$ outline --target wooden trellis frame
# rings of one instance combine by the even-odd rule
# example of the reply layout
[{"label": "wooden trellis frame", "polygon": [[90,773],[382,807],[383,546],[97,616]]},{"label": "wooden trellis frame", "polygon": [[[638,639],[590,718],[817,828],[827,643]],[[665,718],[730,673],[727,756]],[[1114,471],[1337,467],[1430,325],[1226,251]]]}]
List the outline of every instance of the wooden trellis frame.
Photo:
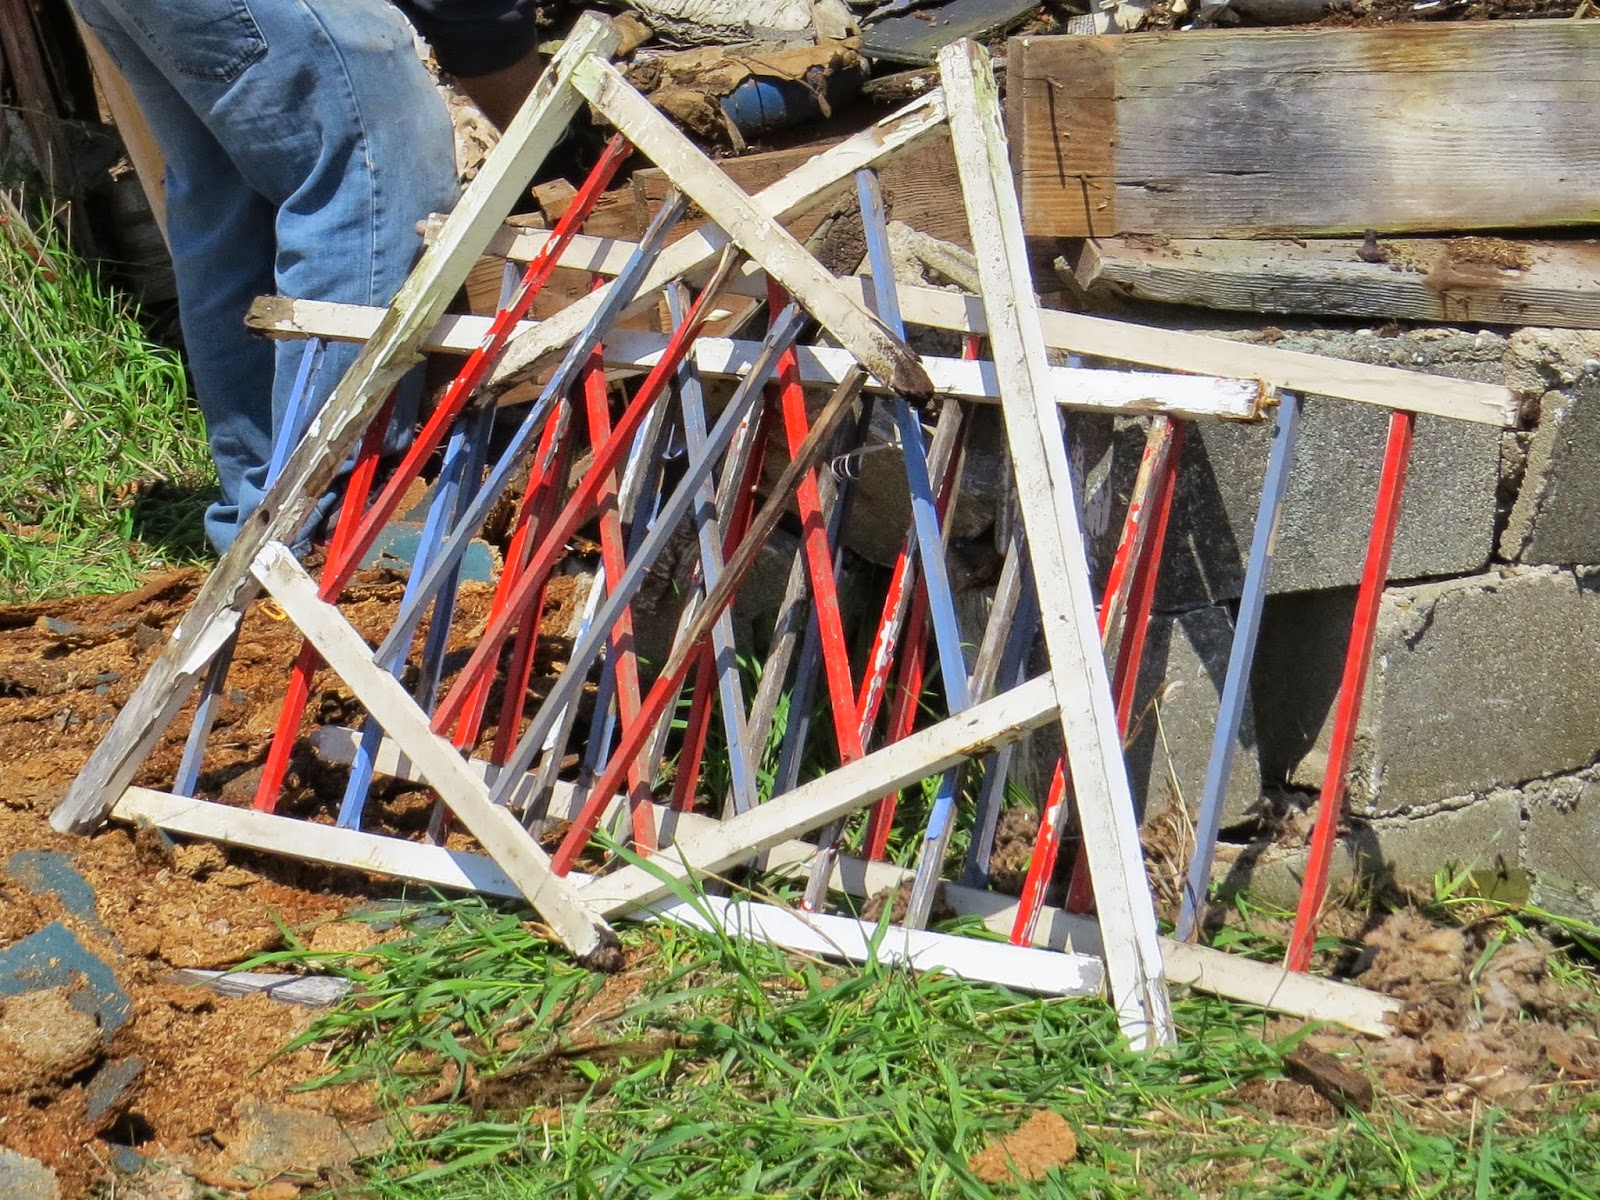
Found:
[{"label": "wooden trellis frame", "polygon": [[[1170,376],[1050,366],[1045,349],[1101,336],[1091,319],[1040,313],[1032,295],[989,63],[979,48],[959,43],[940,58],[947,87],[824,153],[758,195],[747,197],[625,83],[607,58],[617,39],[605,20],[584,17],[453,214],[437,227],[418,266],[387,312],[280,300],[257,306],[254,323],[278,336],[318,336],[366,341],[353,365],[51,820],[59,830],[91,829],[109,813],[143,815],[181,831],[456,887],[522,894],[575,955],[604,965],[615,943],[608,919],[670,902],[672,888],[764,855],[795,863],[799,838],[926,778],[1058,721],[1066,735],[1101,919],[1096,945],[1122,1026],[1136,1046],[1158,1045],[1172,1036],[1163,974],[1172,955],[1190,953],[1185,978],[1216,972],[1217,954],[1163,943],[1156,934],[1059,424],[1060,406],[1205,418],[1257,416],[1265,396],[1253,378]],[[849,762],[824,777],[719,821],[682,812],[675,840],[650,863],[586,881],[565,873],[571,842],[554,864],[513,814],[543,740],[532,736],[490,768],[452,743],[445,714],[424,711],[286,548],[395,383],[423,350],[479,347],[488,328],[470,318],[442,319],[443,308],[479,255],[492,247],[527,258],[552,235],[503,232],[500,219],[581,103],[590,102],[711,218],[705,226],[643,260],[639,246],[577,236],[560,252],[560,264],[626,277],[624,294],[608,283],[547,320],[520,327],[485,392],[492,399],[527,377],[607,311],[636,312],[677,281],[699,282],[720,254],[709,288],[758,295],[778,283],[839,343],[796,347],[798,380],[836,389],[741,543],[707,587],[655,686],[623,715],[622,745],[570,815],[599,821],[658,725],[698,646],[775,524],[788,491],[816,461],[861,386],[915,399],[937,392],[1000,405],[1019,478],[1051,670]],[[263,586],[386,732],[377,750],[427,782],[488,854],[494,866],[450,850],[130,787],[135,773]],[[987,302],[926,288],[900,287],[897,300],[907,321],[988,335],[991,361],[920,358],[868,306],[864,281],[832,277],[783,230],[777,219],[847,186],[864,170],[944,126],[947,104]],[[778,347],[731,338],[678,338],[608,328],[600,351],[607,366],[643,373],[680,365],[747,380]],[[1357,399],[1490,421],[1506,411],[1494,388],[1396,381],[1400,373],[1350,368],[1339,385]],[[1113,329],[1111,344],[1084,348],[1160,367],[1174,366],[1204,340],[1160,333],[1136,349]],[[725,910],[784,944],[804,941],[792,918],[748,906]],[[952,965],[940,936],[907,929],[899,947],[910,960]],[[1098,989],[1099,966],[1072,954],[1054,959],[1066,991]],[[1266,363],[1284,379],[1304,376],[1302,358],[1241,346],[1229,363]],[[822,877],[832,881],[900,870],[843,856]],[[1351,1021],[1381,1026],[1381,1007],[1344,997]],[[1008,981],[1014,968],[1002,945],[978,954]],[[1277,977],[1248,985],[1256,1004],[1291,986]],[[1041,920],[1043,944],[1061,946],[1062,913]],[[663,829],[668,815],[635,798],[638,821]],[[482,700],[480,680],[447,713]],[[851,940],[842,927],[831,927],[831,946]],[[733,246],[751,260],[739,267],[724,252]],[[812,934],[834,919],[814,916]]]}]

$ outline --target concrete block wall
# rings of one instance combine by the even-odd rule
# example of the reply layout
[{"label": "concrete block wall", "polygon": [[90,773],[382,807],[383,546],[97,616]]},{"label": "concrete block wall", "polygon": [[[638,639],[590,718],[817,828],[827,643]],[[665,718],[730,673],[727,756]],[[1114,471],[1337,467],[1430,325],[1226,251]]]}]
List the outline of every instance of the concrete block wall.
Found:
[{"label": "concrete block wall", "polygon": [[[1472,866],[1554,910],[1600,920],[1600,527],[1600,333],[1528,329],[1509,334],[1453,330],[1303,332],[1274,338],[1281,347],[1506,384],[1523,394],[1530,427],[1520,432],[1421,418],[1348,781],[1347,825],[1335,866],[1335,883],[1358,876],[1425,889],[1448,863]],[[1386,411],[1313,396],[1307,400],[1253,683],[1251,713],[1237,748],[1217,877],[1284,903],[1297,896],[1310,808],[1320,787],[1387,426]],[[1159,726],[1148,717],[1129,747],[1135,792],[1153,812],[1180,792],[1193,809],[1200,792],[1266,458],[1268,430],[1210,425],[1190,430],[1157,601],[1159,611],[1141,676],[1137,709],[1161,712]],[[1070,429],[1097,571],[1108,567],[1143,441],[1138,422],[1078,417]]]}]

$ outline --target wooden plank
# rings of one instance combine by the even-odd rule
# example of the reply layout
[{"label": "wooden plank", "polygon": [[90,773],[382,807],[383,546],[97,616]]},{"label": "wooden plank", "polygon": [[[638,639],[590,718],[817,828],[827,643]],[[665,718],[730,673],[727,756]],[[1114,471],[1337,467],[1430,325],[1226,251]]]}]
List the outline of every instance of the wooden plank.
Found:
[{"label": "wooden plank", "polygon": [[485,848],[560,939],[580,960],[617,949],[618,942],[607,924],[578,896],[569,882],[551,873],[549,858],[506,808],[490,803],[488,789],[447,739],[432,732],[427,716],[396,677],[374,663],[371,649],[334,606],[318,598],[317,586],[285,546],[271,541],[258,555],[253,569],[268,591],[383,728],[401,742],[418,769],[461,822]]},{"label": "wooden plank", "polygon": [[165,171],[165,159],[128,84],[93,30],[83,23],[75,10],[70,10],[82,40],[86,54],[114,124],[145,194],[153,218],[163,240],[168,240]]},{"label": "wooden plank", "polygon": [[672,854],[655,856],[648,870],[632,865],[595,881],[579,892],[596,910],[615,915],[668,894],[675,882],[722,871],[780,843],[826,825],[833,820],[870,805],[880,797],[1014,741],[1055,718],[1057,711],[1053,688],[1046,675],[946,719],[701,832],[679,839]]},{"label": "wooden plank", "polygon": [[[1050,367],[1056,401],[1068,409],[1253,420],[1260,417],[1264,388],[1254,380],[1067,367]],[[253,303],[246,324],[271,338],[319,337],[334,341],[359,341],[370,335],[385,311],[374,307],[264,296]],[[999,402],[998,384],[993,362],[921,355],[920,362],[938,394],[989,403]],[[701,335],[689,355],[695,367],[704,377],[743,378],[755,361],[761,342]],[[608,368],[620,371],[647,371],[656,364],[667,345],[667,335],[635,330],[615,330],[602,347]],[[801,382],[814,386],[832,386],[842,381],[856,361],[850,351],[824,345],[797,346]],[[447,314],[424,339],[423,350],[451,353],[468,352],[480,344],[488,328],[489,318]],[[889,390],[875,379],[867,385],[873,391]],[[534,322],[523,322],[518,333],[536,328]]]},{"label": "wooden plank", "polygon": [[[1173,371],[1260,379],[1271,387],[1502,426],[1518,423],[1518,398],[1504,387],[1389,368],[1075,313],[1047,309],[1041,314],[1046,344],[1053,348]],[[988,329],[978,295],[902,284],[899,289],[903,315],[909,323],[980,335]],[[592,270],[612,274],[627,249],[618,245],[574,240],[574,251]],[[524,261],[549,235],[541,231],[502,231],[495,244],[506,255]],[[757,268],[747,265],[731,280],[729,291],[746,295],[765,295],[765,283]],[[864,282],[847,276],[840,283],[865,296]],[[548,330],[537,335],[541,341],[553,335]]]},{"label": "wooden plank", "polygon": [[906,966],[918,972],[936,972],[1038,995],[1089,996],[1101,993],[1104,971],[1100,960],[1075,953],[1016,946],[892,925],[880,938],[875,923],[843,916],[799,911],[769,904],[702,895],[695,901],[653,905],[652,913],[679,924],[712,931],[826,959],[841,959],[854,963],[873,961]]},{"label": "wooden plank", "polygon": [[[314,862],[406,878],[440,888],[516,899],[521,894],[488,856],[350,830],[134,787],[118,803],[112,816],[130,823],[145,820],[176,834],[211,839]],[[1330,1021],[1381,1037],[1392,1033],[1386,1018],[1402,1008],[1400,1000],[1345,983],[1284,971],[1281,967],[1163,938],[1161,947],[1170,982],[1307,1019]],[[1033,945],[1076,954],[1098,955],[1101,938],[1096,922],[1054,908],[1042,909]],[[1017,905],[1014,897],[947,884],[940,895],[958,914],[978,917],[992,932],[1008,933],[1014,921]],[[904,883],[911,875],[905,868],[841,856],[835,866],[834,887],[863,898]],[[771,849],[769,868],[803,875],[817,849],[809,843],[786,841]],[[388,741],[378,762],[399,764]]]},{"label": "wooden plank", "polygon": [[[893,219],[932,236],[965,245],[969,240],[963,211],[950,203],[949,180],[953,177],[954,162],[948,139],[941,134],[924,139],[915,156],[900,156],[885,163],[879,170],[888,210]],[[836,139],[811,144],[717,160],[717,164],[744,192],[753,193],[771,186],[821,152],[837,144]],[[637,170],[630,181],[636,193],[647,204],[659,203],[670,183],[659,167]],[[802,241],[814,231],[825,212],[823,203],[816,202],[800,213],[800,220],[784,220],[785,226]]]},{"label": "wooden plank", "polygon": [[864,306],[838,287],[832,275],[792,236],[729,181],[701,151],[630,85],[616,68],[601,58],[589,57],[573,73],[573,85],[639,149],[650,157],[744,252],[756,261],[868,370],[899,394],[922,400],[931,397],[933,388],[913,351]]},{"label": "wooden plank", "polygon": [[619,36],[606,21],[587,15],[580,20],[453,211],[439,240],[427,249],[396,296],[387,316],[317,415],[278,480],[211,573],[191,607],[50,819],[60,832],[87,831],[101,822],[196,684],[210,657],[225,643],[257,588],[250,570],[256,556],[268,542],[293,539],[316,501],[324,493],[392,388],[414,364],[419,343],[437,321],[535,170],[562,135],[582,100],[568,85],[572,68],[590,53],[609,54]]},{"label": "wooden plank", "polygon": [[998,94],[986,51],[971,42],[957,42],[940,51],[939,59],[961,185],[974,241],[993,356],[1001,371],[1002,412],[1038,596],[1042,627],[1068,760],[1077,793],[1080,825],[1101,922],[1120,934],[1105,946],[1110,993],[1124,1032],[1135,1049],[1169,1044],[1175,1036],[1164,981],[1155,919],[1105,658],[1101,648],[1086,547],[1057,406],[1052,403],[1046,351],[1010,170]]},{"label": "wooden plank", "polygon": [[1235,240],[1120,237],[1085,242],[1072,275],[1087,290],[1161,302],[1249,312],[1363,316],[1434,322],[1600,328],[1600,242],[1589,240],[1523,242],[1484,237],[1382,239],[1374,247],[1359,239],[1239,241]]},{"label": "wooden plank", "polygon": [[1009,126],[1016,138],[1016,169],[1029,237],[1042,249],[1054,238],[1139,233],[1194,237],[1306,236],[1549,227],[1595,223],[1600,207],[1590,183],[1600,169],[1600,129],[1591,118],[1600,99],[1600,27],[1584,21],[1397,24],[1365,29],[1239,29],[1083,37],[1021,37],[1008,44]]},{"label": "wooden plank", "polygon": [[[805,206],[836,195],[852,181],[855,170],[878,164],[918,144],[928,134],[943,127],[944,113],[942,93],[933,92],[815,157],[749,201],[763,214],[778,221]],[[545,356],[572,340],[602,301],[603,288],[545,322],[510,346],[491,381],[491,392],[502,393],[530,374]],[[667,248],[636,292],[636,304],[655,304],[655,293],[666,284],[692,272],[715,257],[731,241],[724,231],[709,225]]]}]

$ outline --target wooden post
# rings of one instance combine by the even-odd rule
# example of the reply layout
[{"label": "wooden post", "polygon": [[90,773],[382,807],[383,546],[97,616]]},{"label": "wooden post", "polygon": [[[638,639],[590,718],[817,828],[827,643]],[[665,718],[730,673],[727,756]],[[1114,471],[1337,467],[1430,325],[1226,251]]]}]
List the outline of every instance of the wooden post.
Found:
[{"label": "wooden post", "polygon": [[1107,939],[1106,958],[1111,995],[1123,1030],[1137,1049],[1168,1044],[1174,1037],[1155,920],[1104,656],[1100,647],[1086,552],[1057,406],[1051,401],[1044,341],[1010,169],[996,86],[985,50],[965,40],[946,47],[939,55],[958,167],[984,290],[984,309],[1002,394],[1002,409],[1034,571],[1052,683],[1075,783],[1102,925],[1118,934]]}]

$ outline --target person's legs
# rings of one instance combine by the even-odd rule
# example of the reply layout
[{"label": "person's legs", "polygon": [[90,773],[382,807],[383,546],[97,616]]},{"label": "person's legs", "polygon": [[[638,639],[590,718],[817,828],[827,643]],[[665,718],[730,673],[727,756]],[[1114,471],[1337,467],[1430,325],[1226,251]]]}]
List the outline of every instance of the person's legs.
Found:
[{"label": "person's legs", "polygon": [[[385,0],[161,0],[75,0],[88,23],[114,43],[133,87],[169,157],[169,213],[185,332],[220,471],[231,446],[219,446],[217,430],[262,425],[265,382],[259,365],[273,350],[243,333],[242,318],[253,295],[274,291],[293,297],[363,304],[387,304],[416,259],[419,219],[452,206],[457,195],[451,128],[444,104],[413,50],[410,26]],[[220,549],[231,541],[238,518],[260,500],[271,440],[226,460],[234,490],[208,516],[208,533]],[[277,429],[292,381],[299,347],[281,345],[270,400],[270,428]],[[357,354],[357,346],[331,346],[322,366],[315,401],[320,404]],[[270,276],[262,276],[261,238],[245,232],[266,217]]]},{"label": "person's legs", "polygon": [[274,347],[247,332],[240,318],[253,297],[274,289],[274,208],[242,178],[227,154],[140,39],[130,34],[118,6],[97,0],[73,0],[82,18],[92,27],[127,80],[167,160],[168,227],[186,349],[221,486],[221,498],[206,512],[207,537],[221,550],[231,541],[239,515],[245,475],[271,455]]}]

